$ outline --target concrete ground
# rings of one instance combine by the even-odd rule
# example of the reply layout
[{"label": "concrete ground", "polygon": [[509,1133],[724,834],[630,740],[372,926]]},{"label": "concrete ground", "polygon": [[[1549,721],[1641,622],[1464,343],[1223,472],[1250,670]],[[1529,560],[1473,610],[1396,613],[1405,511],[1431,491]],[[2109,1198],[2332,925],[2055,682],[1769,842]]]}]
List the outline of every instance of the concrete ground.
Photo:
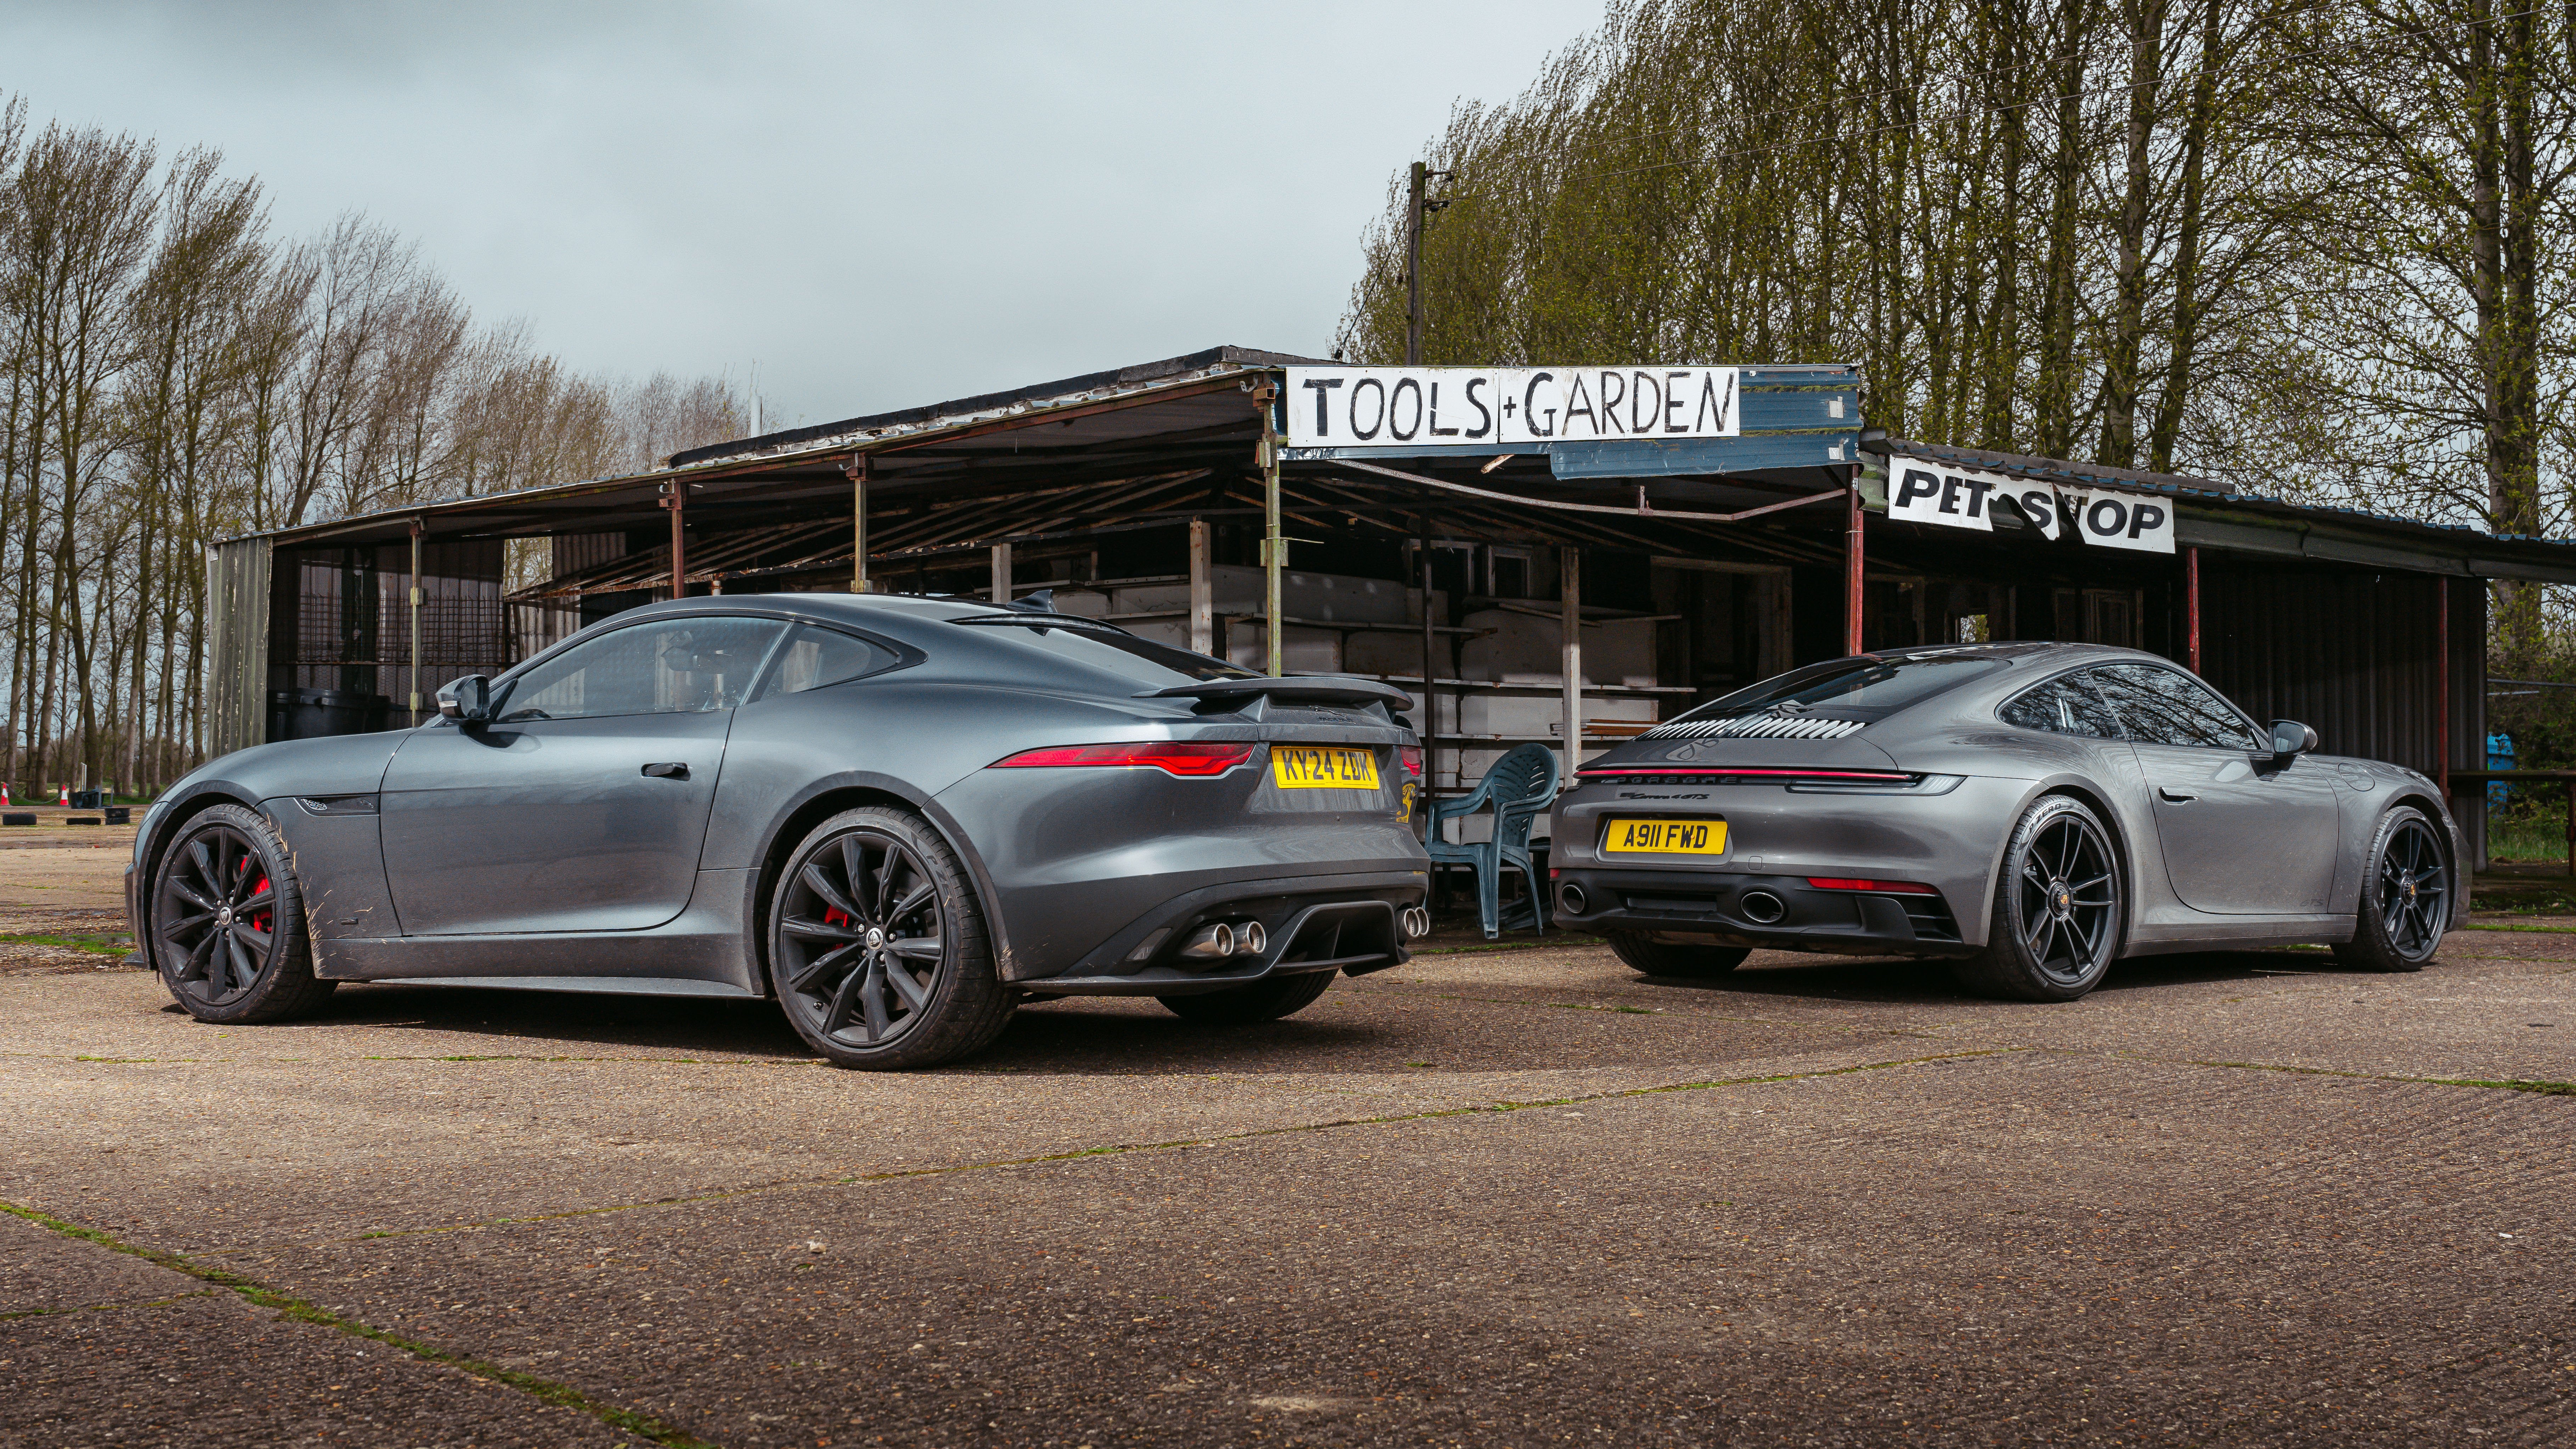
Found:
[{"label": "concrete ground", "polygon": [[1025,1010],[994,1049],[950,1071],[877,1077],[821,1067],[767,1007],[386,987],[344,988],[316,1021],[242,1030],[193,1024],[147,975],[116,967],[112,853],[40,864],[69,888],[12,896],[0,850],[1,945],[0,1074],[9,1108],[0,1164],[0,1444],[732,1445],[2258,1443],[2560,1445],[2576,1436],[2576,917],[2481,919],[2417,976],[2346,975],[2313,950],[2133,962],[2081,1004],[2029,1007],[1962,999],[1925,967],[1767,954],[1714,984],[1640,979],[1596,945],[1447,950],[1335,989],[1298,1018],[1248,1031],[1192,1028],[1149,1003],[1063,1003]]}]

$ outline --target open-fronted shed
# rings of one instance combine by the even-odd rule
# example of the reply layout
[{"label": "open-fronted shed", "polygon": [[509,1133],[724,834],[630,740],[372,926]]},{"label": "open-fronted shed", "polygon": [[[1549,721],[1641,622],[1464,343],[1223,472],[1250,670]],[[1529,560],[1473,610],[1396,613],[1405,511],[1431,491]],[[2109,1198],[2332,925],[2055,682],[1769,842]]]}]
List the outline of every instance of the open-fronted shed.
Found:
[{"label": "open-fronted shed", "polygon": [[1469,782],[1503,749],[1537,739],[1578,754],[1795,664],[1868,648],[2017,638],[2078,639],[2145,647],[2197,668],[2252,710],[2316,724],[2330,748],[2437,773],[2479,762],[2486,579],[2576,582],[2576,547],[2260,497],[2201,480],[1869,437],[1858,415],[1860,378],[1851,367],[1366,369],[1275,353],[1221,347],[1181,358],[696,449],[647,474],[419,505],[236,541],[210,561],[225,608],[215,635],[219,749],[325,730],[402,726],[448,677],[501,670],[581,626],[670,594],[869,589],[1004,596],[1051,588],[1055,604],[1265,670],[1369,674],[1415,693],[1438,790]]}]

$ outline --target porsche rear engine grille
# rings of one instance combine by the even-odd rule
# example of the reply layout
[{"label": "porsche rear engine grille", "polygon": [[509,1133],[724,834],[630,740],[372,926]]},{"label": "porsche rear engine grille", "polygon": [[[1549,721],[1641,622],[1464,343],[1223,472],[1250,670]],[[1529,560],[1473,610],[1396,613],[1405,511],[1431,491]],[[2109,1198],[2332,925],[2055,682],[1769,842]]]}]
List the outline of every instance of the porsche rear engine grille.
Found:
[{"label": "porsche rear engine grille", "polygon": [[1762,713],[1710,720],[1678,720],[1649,729],[1640,738],[1649,740],[1687,738],[1755,738],[1834,739],[1849,736],[1865,728],[1865,722],[1791,716]]}]

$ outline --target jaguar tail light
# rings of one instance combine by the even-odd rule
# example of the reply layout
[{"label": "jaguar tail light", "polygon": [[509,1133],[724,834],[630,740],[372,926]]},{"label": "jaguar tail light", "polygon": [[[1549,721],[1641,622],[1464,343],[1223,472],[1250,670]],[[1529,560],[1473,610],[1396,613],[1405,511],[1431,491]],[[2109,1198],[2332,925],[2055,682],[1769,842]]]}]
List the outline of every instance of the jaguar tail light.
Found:
[{"label": "jaguar tail light", "polygon": [[1216,777],[1247,761],[1257,746],[1255,742],[1148,741],[1044,748],[1025,751],[995,762],[990,768],[1059,768],[1076,767],[1155,768],[1179,778]]},{"label": "jaguar tail light", "polygon": [[1418,781],[1424,777],[1424,749],[1418,746],[1398,746],[1398,762],[1404,778]]}]

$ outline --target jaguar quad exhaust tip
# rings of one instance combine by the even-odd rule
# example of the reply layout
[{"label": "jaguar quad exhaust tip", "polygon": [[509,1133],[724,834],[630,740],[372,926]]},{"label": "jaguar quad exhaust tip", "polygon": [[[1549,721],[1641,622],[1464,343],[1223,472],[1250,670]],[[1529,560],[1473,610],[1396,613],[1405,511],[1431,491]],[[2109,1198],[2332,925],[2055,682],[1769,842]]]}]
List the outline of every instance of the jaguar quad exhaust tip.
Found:
[{"label": "jaguar quad exhaust tip", "polygon": [[1226,923],[1218,922],[1203,926],[1190,936],[1177,953],[1181,957],[1200,960],[1220,959],[1234,954],[1238,947],[1238,936],[1233,927]]},{"label": "jaguar quad exhaust tip", "polygon": [[1236,954],[1257,956],[1266,950],[1266,930],[1259,921],[1248,921],[1234,927],[1234,950]]},{"label": "jaguar quad exhaust tip", "polygon": [[1400,917],[1402,930],[1407,939],[1418,939],[1430,933],[1430,919],[1427,909],[1421,906],[1404,907]]}]

